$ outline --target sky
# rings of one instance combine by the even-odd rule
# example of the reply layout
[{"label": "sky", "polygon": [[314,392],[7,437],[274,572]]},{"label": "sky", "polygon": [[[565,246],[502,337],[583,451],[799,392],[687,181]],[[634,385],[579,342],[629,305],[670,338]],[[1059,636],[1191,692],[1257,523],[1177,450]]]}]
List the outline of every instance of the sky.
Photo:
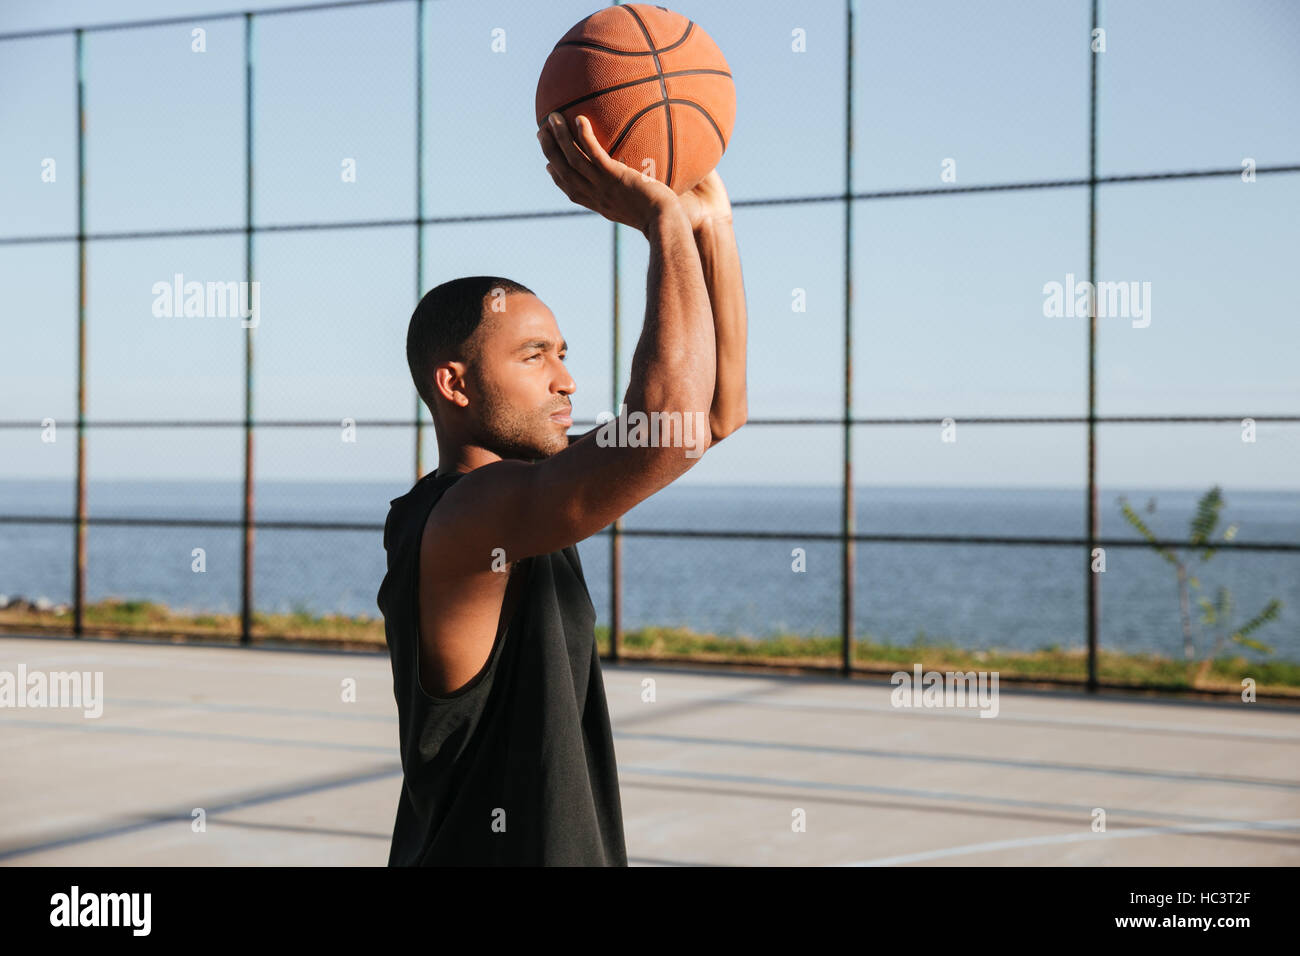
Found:
[{"label": "sky", "polygon": [[[854,193],[1087,177],[1089,58],[1099,57],[1097,171],[1104,176],[1300,163],[1300,5],[1287,2],[1102,2],[1105,52],[1089,50],[1090,6],[1083,0],[856,5],[851,174]],[[611,367],[613,224],[570,203],[546,174],[532,115],[537,76],[556,39],[598,7],[591,2],[427,2],[423,216],[574,210],[579,216],[424,227],[424,274],[416,280],[414,226],[262,233],[253,242],[261,312],[256,330],[254,419],[412,419],[416,401],[403,350],[416,293],[460,274],[502,274],[533,288],[552,310],[569,345],[576,419],[613,409]],[[1088,273],[1088,190],[1076,187],[854,201],[852,261],[853,415],[933,418],[933,425],[853,427],[854,481],[866,485],[1078,488],[1086,485],[1086,428],[1081,425],[962,425],[965,416],[1087,414],[1087,319],[1044,315],[1044,285]],[[1300,415],[1300,324],[1293,283],[1300,244],[1300,173],[1101,185],[1097,193],[1098,278],[1149,287],[1149,324],[1099,317],[1098,412],[1103,415]],[[248,0],[2,0],[0,34],[193,14],[186,24],[85,34],[87,232],[243,226],[245,212],[243,19],[205,20],[204,15],[277,6]],[[259,225],[414,218],[416,3],[388,2],[365,7],[254,17],[254,221]],[[88,242],[87,401],[89,419],[242,419],[244,335],[238,319],[154,316],[155,282],[243,280],[243,234]],[[734,201],[836,194],[844,190],[846,119],[845,3],[839,1],[693,0],[679,5],[724,51],[737,85],[737,122],[719,171]],[[735,208],[749,315],[749,410],[752,418],[839,417],[844,397],[844,215],[842,202]],[[71,477],[75,472],[77,248],[67,241],[0,245],[0,421],[31,421],[31,428],[0,428],[0,477]],[[0,41],[0,238],[76,235],[76,68],[72,35]],[[1098,426],[1098,479],[1104,487],[1294,489],[1300,484],[1300,425],[1259,423],[1252,443],[1236,423]],[[842,480],[840,427],[749,424],[701,459],[682,483],[832,485]],[[333,428],[258,430],[256,474],[267,479],[388,480],[413,473],[412,428],[360,428],[353,443]],[[242,474],[242,429],[88,429],[91,478],[235,479]],[[644,312],[647,245],[638,232],[619,227],[623,385]],[[955,419],[957,441],[942,441],[943,417]],[[356,182],[341,181],[343,159],[356,160]],[[55,419],[57,441],[41,441],[43,419]],[[206,52],[191,50],[193,28],[205,30]],[[438,465],[431,428],[423,469]],[[54,159],[55,181],[41,181],[45,160]]]}]

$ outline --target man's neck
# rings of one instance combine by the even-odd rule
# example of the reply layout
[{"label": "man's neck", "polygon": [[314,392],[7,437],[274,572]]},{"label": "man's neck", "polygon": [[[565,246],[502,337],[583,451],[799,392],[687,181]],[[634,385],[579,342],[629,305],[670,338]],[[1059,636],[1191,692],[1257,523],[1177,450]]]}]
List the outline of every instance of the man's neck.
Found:
[{"label": "man's neck", "polygon": [[440,464],[435,473],[435,477],[445,477],[455,472],[463,474],[489,463],[500,460],[500,456],[481,447],[471,445],[450,449],[439,449]]}]

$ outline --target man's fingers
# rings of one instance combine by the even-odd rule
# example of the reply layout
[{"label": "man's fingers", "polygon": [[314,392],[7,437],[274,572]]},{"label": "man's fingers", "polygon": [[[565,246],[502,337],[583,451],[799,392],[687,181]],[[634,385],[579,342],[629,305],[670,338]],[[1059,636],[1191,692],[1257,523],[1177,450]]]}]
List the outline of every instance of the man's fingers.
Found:
[{"label": "man's fingers", "polygon": [[557,146],[553,146],[548,154],[549,161],[546,168],[556,183],[564,192],[572,197],[576,193],[585,193],[588,181],[575,172]]},{"label": "man's fingers", "polygon": [[[537,134],[544,154],[553,168],[552,173],[567,177],[577,182],[588,182],[589,180],[574,169],[572,163],[560,144],[559,139],[549,121],[540,126]],[[564,186],[566,193],[568,187]]]},{"label": "man's fingers", "polygon": [[546,169],[556,184],[573,202],[590,208],[590,198],[588,193],[576,185],[573,176],[566,180],[552,164],[548,163]]},{"label": "man's fingers", "polygon": [[547,123],[538,128],[537,134],[542,150],[548,161],[554,164],[567,164],[567,160],[555,139]]},{"label": "man's fingers", "polygon": [[559,113],[548,114],[547,121],[556,142],[562,151],[570,166],[578,172],[584,179],[594,182],[596,176],[596,172],[590,159],[582,153],[574,142],[567,124]]},{"label": "man's fingers", "polygon": [[544,126],[538,130],[538,136],[544,153],[549,162],[546,168],[558,186],[572,199],[580,184],[587,182],[574,172],[561,148],[548,127]]},{"label": "man's fingers", "polygon": [[608,155],[597,139],[588,119],[584,116],[578,116],[575,133],[579,145],[592,160],[595,165],[604,168],[609,161]]}]

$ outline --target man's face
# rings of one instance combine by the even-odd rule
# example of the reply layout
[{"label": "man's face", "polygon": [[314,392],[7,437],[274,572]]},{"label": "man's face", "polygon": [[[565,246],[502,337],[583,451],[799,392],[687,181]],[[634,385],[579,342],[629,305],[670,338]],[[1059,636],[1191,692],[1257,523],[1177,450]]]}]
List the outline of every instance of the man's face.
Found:
[{"label": "man's face", "polygon": [[484,319],[478,330],[480,351],[474,379],[478,387],[478,442],[504,458],[536,459],[548,457],[568,447],[567,429],[572,423],[551,416],[571,416],[571,394],[577,389],[563,362],[567,349],[552,312],[535,295],[516,293],[497,299],[486,297]]}]

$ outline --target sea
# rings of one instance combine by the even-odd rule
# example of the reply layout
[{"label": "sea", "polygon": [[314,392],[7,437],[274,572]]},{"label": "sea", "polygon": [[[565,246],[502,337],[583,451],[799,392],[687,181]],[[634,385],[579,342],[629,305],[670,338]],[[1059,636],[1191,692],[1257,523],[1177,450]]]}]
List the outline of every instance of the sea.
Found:
[{"label": "sea", "polygon": [[[1082,648],[1086,644],[1088,575],[1101,574],[1099,641],[1104,649],[1183,656],[1183,636],[1176,568],[1148,546],[1108,548],[1096,573],[1084,546],[865,542],[854,545],[854,636],[883,643],[944,642],[971,649]],[[623,517],[625,530],[761,531],[781,534],[769,539],[622,537],[622,627],[666,626],[730,636],[840,635],[842,582],[841,545],[807,535],[840,531],[841,491],[838,487],[676,484],[659,492]],[[298,482],[263,480],[256,485],[255,520],[359,523],[370,530],[256,530],[253,599],[258,611],[379,617],[376,595],[386,568],[381,532],[391,500],[405,493],[410,482]],[[239,609],[241,536],[238,527],[89,525],[86,597],[149,600],[190,612],[235,612]],[[856,486],[856,533],[1082,538],[1086,533],[1086,489],[910,487]],[[1181,551],[1199,587],[1189,595],[1198,655],[1213,648],[1213,631],[1202,623],[1198,597],[1215,600],[1223,587],[1231,595],[1233,629],[1278,599],[1282,612],[1251,635],[1270,647],[1269,652],[1242,650],[1246,658],[1300,661],[1300,552]],[[104,480],[88,482],[88,512],[96,517],[239,520],[242,491],[239,481]],[[74,525],[5,523],[0,523],[0,596],[69,603],[73,589]],[[1102,538],[1141,540],[1119,510],[1122,495],[1161,539],[1186,540],[1201,491],[1101,487],[1099,501]],[[1300,492],[1226,490],[1216,537],[1235,524],[1235,541],[1300,544]],[[70,516],[76,493],[70,480],[0,480],[0,515]],[[598,624],[610,623],[610,536],[607,530],[577,544]],[[194,571],[195,548],[203,548],[204,571]]]}]

